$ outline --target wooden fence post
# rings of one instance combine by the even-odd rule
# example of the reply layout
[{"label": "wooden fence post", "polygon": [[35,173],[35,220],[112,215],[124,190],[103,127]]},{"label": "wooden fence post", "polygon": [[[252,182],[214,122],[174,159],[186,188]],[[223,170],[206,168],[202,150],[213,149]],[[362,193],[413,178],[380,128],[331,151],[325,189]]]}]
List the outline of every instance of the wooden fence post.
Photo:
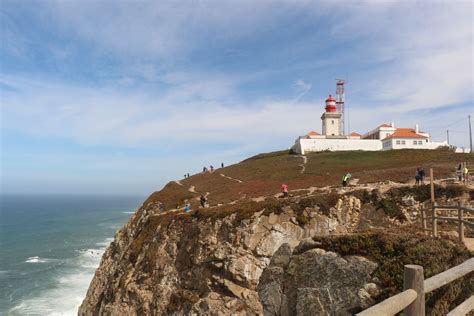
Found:
[{"label": "wooden fence post", "polygon": [[433,168],[430,168],[430,186],[431,202],[434,203],[435,201],[434,184]]},{"label": "wooden fence post", "polygon": [[424,284],[424,280],[423,267],[418,265],[404,265],[404,290],[411,289],[415,290],[417,293],[417,297],[409,306],[404,309],[404,316],[425,316],[425,305]]},{"label": "wooden fence post", "polygon": [[438,233],[437,232],[437,226],[436,209],[435,196],[434,187],[434,183],[433,168],[430,168],[430,190],[432,206],[432,231],[433,237],[437,237]]},{"label": "wooden fence post", "polygon": [[458,208],[458,231],[459,239],[462,243],[464,240],[464,230],[463,215],[463,211],[461,203],[459,201]]},{"label": "wooden fence post", "polygon": [[421,211],[422,221],[423,231],[425,235],[428,234],[427,227],[426,213],[424,208],[423,207]]}]

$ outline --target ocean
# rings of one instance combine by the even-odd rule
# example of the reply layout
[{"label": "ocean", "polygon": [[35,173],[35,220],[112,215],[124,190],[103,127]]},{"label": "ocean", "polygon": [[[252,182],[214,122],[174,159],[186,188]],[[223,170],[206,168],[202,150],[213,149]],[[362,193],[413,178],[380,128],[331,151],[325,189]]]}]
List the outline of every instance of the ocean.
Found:
[{"label": "ocean", "polygon": [[97,196],[75,195],[71,196],[61,195],[0,195],[0,315],[77,315],[77,310],[86,294],[88,287],[107,245],[111,242],[116,231],[124,225],[144,200],[146,196]]}]

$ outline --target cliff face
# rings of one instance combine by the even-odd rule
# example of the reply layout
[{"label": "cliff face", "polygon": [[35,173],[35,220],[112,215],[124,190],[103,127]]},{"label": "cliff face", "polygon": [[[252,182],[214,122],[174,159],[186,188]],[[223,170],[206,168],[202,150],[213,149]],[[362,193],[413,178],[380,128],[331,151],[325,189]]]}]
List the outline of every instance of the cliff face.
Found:
[{"label": "cliff face", "polygon": [[[419,220],[421,204],[430,198],[429,186],[411,186],[401,183],[412,180],[415,166],[434,167],[438,177],[452,173],[454,161],[474,162],[472,155],[457,155],[448,151],[408,151],[331,153],[315,153],[302,157],[283,152],[259,155],[234,165],[169,183],[160,191],[153,193],[120,231],[106,251],[79,311],[81,315],[239,314],[294,315],[342,315],[354,313],[401,290],[403,263],[424,265],[426,277],[443,271],[470,257],[466,250],[452,242],[424,237],[415,223]],[[445,314],[474,291],[472,276],[427,296],[427,310],[433,314]],[[474,195],[463,187],[439,182],[435,189],[436,197],[449,199]],[[336,185],[349,169],[360,184],[343,189]],[[290,197],[283,199],[277,197],[282,182],[290,186]],[[209,197],[209,207],[198,208],[201,193]],[[189,213],[174,210],[176,206],[190,203],[193,211]],[[400,237],[402,231],[411,235]],[[474,234],[466,227],[466,234]]]},{"label": "cliff face", "polygon": [[[280,259],[274,259],[274,254],[283,244],[287,252],[299,245],[301,240],[307,240],[316,235],[339,231],[352,231],[359,221],[360,201],[354,197],[342,197],[331,210],[332,214],[324,215],[316,209],[307,208],[304,215],[306,223],[299,222],[292,208],[284,207],[278,214],[263,209],[242,220],[237,213],[217,217],[205,217],[196,212],[193,216],[159,215],[145,208],[134,216],[127,225],[116,234],[114,242],[108,248],[90,286],[87,296],[79,310],[79,314],[138,314],[201,313],[224,314],[245,312],[262,314],[263,310],[257,291],[261,275],[266,267]],[[338,271],[336,278],[342,281],[348,277],[359,279],[350,287],[357,291],[366,285],[375,264],[361,258],[343,259],[332,253],[326,253],[318,269],[324,269],[325,260],[340,266],[345,261],[347,267]],[[371,297],[362,296],[355,299],[350,308],[363,303]],[[342,293],[337,294],[330,289],[322,294],[342,298]],[[361,270],[361,275],[354,275],[351,263]]]},{"label": "cliff face", "polygon": [[[388,224],[392,226],[404,225],[408,230],[410,221],[415,218],[421,204],[401,186],[395,193],[389,190],[385,192],[353,189],[336,190],[328,189],[302,191],[301,195],[285,199],[268,198],[261,201],[233,203],[210,209],[202,209],[189,213],[171,212],[159,213],[159,203],[149,199],[123,228],[117,232],[115,239],[106,251],[79,311],[80,315],[238,314],[297,315],[315,314],[348,315],[367,307],[400,289],[404,263],[422,264],[428,273],[436,274],[468,257],[469,253],[446,241],[414,237],[410,239],[385,240],[375,236],[352,233]],[[472,286],[458,285],[457,291],[446,293],[450,300],[437,311],[447,311],[450,304],[463,295],[463,288],[472,290]],[[342,235],[350,239],[339,239],[333,245],[332,240]],[[415,192],[414,197],[425,195]],[[396,204],[404,199],[404,205]],[[395,216],[387,216],[387,211]]]}]

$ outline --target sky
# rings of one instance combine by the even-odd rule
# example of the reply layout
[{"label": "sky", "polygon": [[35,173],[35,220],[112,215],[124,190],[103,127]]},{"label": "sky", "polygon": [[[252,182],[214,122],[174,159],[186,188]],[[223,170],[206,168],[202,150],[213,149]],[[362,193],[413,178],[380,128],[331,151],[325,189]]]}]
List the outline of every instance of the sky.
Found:
[{"label": "sky", "polygon": [[469,146],[468,114],[474,114],[473,18],[474,6],[473,1],[348,1],[108,1],[76,0],[64,1],[20,1],[0,0],[1,43],[0,47],[1,193],[72,194],[150,194],[168,182],[201,171],[203,166],[235,163],[255,154],[289,148],[297,137],[312,130],[320,131],[324,100],[335,91],[336,78],[346,78],[346,105],[350,132],[364,133],[383,123],[395,122],[397,127],[412,127],[417,123],[437,141],[444,141],[449,129],[451,145]]}]

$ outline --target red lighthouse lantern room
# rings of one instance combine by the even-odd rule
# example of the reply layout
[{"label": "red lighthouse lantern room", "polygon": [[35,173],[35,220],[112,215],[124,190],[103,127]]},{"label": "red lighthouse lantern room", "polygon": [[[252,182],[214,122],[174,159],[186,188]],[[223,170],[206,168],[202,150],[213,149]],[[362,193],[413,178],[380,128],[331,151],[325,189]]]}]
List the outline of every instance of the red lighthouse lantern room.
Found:
[{"label": "red lighthouse lantern room", "polygon": [[326,112],[337,112],[336,101],[337,100],[333,98],[331,94],[328,95],[330,96],[326,99],[325,104],[326,102],[326,106],[325,108]]}]

